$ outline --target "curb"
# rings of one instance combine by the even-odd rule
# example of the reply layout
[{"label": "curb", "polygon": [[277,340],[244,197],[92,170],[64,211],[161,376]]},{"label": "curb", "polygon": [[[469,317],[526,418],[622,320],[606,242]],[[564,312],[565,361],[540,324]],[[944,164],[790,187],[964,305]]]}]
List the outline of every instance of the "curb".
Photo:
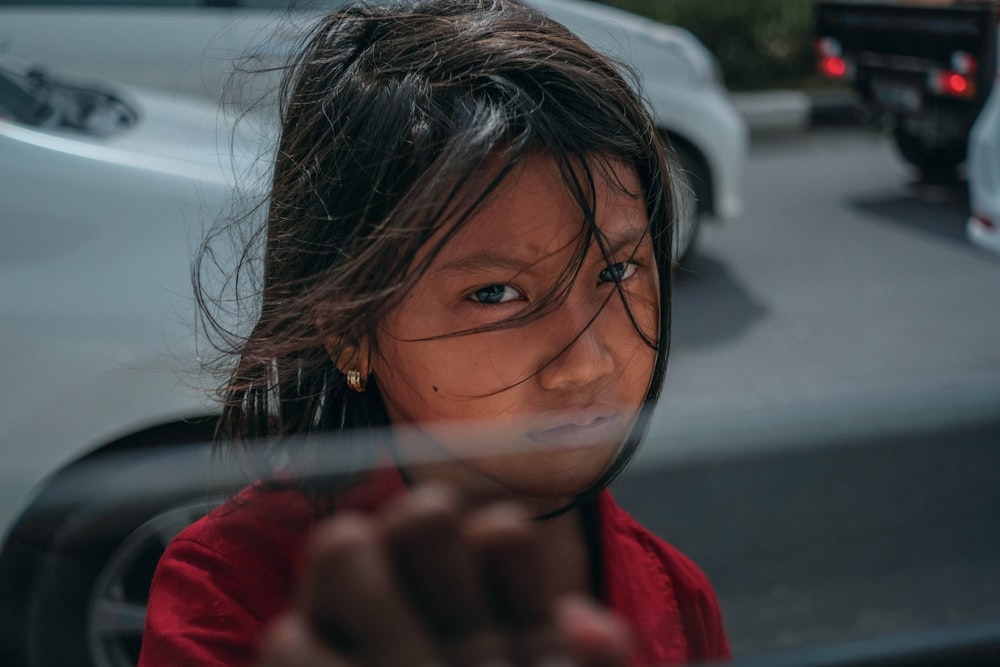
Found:
[{"label": "curb", "polygon": [[848,89],[827,89],[818,91],[776,90],[730,93],[733,104],[746,123],[751,135],[761,136],[802,132],[817,126],[838,126],[859,124],[864,116],[857,94]]}]

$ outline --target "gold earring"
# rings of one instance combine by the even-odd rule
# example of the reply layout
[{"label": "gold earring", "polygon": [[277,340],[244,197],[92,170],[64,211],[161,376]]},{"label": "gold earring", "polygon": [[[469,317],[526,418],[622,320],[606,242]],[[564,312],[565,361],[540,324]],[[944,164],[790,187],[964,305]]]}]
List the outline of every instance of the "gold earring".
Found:
[{"label": "gold earring", "polygon": [[359,371],[355,369],[353,369],[346,372],[346,381],[349,388],[356,392],[361,393],[365,391],[365,383]]}]

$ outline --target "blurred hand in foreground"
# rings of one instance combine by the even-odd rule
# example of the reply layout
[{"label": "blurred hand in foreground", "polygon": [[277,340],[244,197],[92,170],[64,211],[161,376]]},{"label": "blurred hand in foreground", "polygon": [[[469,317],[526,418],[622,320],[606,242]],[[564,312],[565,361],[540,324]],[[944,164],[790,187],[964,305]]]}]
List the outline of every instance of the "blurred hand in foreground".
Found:
[{"label": "blurred hand in foreground", "polygon": [[294,606],[272,626],[263,644],[260,667],[513,667],[625,667],[628,658],[629,634],[623,623],[587,595],[556,595],[540,574],[548,554],[539,536],[545,525],[536,523],[520,507],[507,502],[467,511],[451,493],[437,487],[420,489],[397,500],[377,517],[342,512],[319,526],[309,546]]}]

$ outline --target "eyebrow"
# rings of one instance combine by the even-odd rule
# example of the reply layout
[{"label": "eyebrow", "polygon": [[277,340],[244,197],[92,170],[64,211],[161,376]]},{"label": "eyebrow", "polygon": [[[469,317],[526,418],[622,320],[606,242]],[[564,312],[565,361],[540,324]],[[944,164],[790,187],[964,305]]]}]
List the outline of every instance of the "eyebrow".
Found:
[{"label": "eyebrow", "polygon": [[[489,248],[448,263],[436,269],[435,273],[460,273],[481,270],[507,270],[515,272],[522,272],[538,261],[527,263],[522,259],[506,254],[499,249]],[[637,248],[645,237],[649,234],[649,224],[631,228],[622,235],[608,239],[607,252],[608,257],[615,257],[627,248]]]},{"label": "eyebrow", "polygon": [[640,226],[631,228],[627,230],[625,234],[613,239],[609,239],[608,248],[608,255],[613,257],[618,255],[626,249],[631,248],[637,250],[642,241],[650,232],[650,226],[648,222]]}]

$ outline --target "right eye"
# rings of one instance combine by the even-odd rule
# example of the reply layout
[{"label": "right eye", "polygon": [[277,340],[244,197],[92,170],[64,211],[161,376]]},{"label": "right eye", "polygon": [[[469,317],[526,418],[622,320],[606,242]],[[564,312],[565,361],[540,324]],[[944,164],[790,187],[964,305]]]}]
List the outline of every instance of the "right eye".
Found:
[{"label": "right eye", "polygon": [[477,303],[487,305],[492,305],[506,303],[520,299],[521,295],[516,289],[509,285],[499,284],[494,284],[483,287],[476,290],[470,294],[469,299]]}]

